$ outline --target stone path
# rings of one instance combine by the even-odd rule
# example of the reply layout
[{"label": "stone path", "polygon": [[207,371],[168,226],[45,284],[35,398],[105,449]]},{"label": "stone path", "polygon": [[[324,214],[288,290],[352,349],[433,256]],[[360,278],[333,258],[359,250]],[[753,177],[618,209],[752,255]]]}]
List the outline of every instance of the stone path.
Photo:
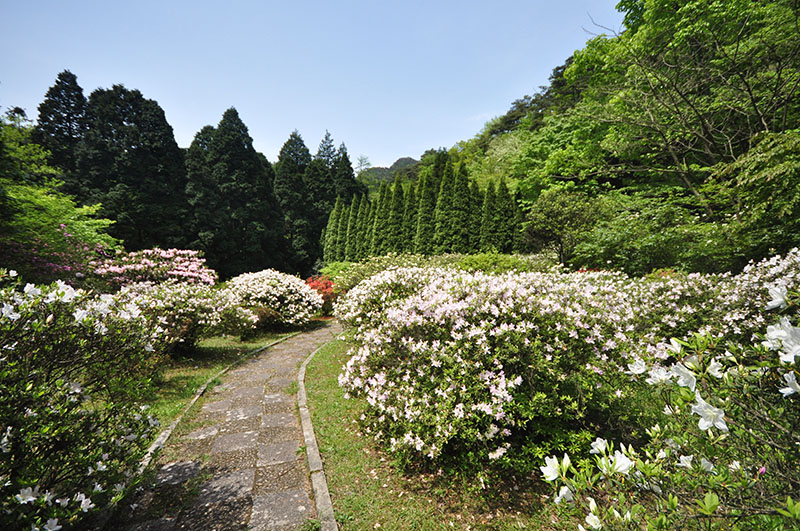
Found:
[{"label": "stone path", "polygon": [[[170,451],[180,456],[179,460],[164,465],[157,474],[154,487],[142,495],[130,513],[130,521],[136,520],[136,513],[158,514],[159,504],[165,505],[159,518],[136,522],[127,529],[141,531],[251,529],[255,531],[296,529],[308,519],[317,518],[303,444],[303,434],[296,415],[295,392],[299,365],[317,348],[333,339],[341,330],[338,324],[332,323],[318,329],[300,334],[272,347],[225,374],[220,385],[212,390],[208,399],[192,422],[202,426],[169,442]],[[184,500],[176,507],[170,507],[170,500]]]}]

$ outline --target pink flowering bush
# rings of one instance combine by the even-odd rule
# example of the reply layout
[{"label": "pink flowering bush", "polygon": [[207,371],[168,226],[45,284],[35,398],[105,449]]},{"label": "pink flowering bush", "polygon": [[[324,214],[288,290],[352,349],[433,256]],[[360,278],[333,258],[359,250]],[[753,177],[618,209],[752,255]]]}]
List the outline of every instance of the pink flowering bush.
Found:
[{"label": "pink flowering bush", "polygon": [[168,280],[160,283],[139,283],[127,285],[121,289],[117,296],[118,300],[134,302],[139,306],[153,329],[164,335],[168,353],[181,353],[193,349],[200,338],[213,335],[226,334],[242,335],[255,328],[258,318],[253,312],[243,307],[230,290],[223,290],[201,283],[189,283]]},{"label": "pink flowering bush", "polygon": [[270,269],[254,273],[246,273],[233,278],[226,283],[224,290],[230,299],[245,308],[257,314],[259,326],[279,325],[298,326],[308,323],[315,314],[322,308],[323,302],[322,296],[304,282],[300,278]]},{"label": "pink flowering bush", "polygon": [[0,271],[0,529],[25,529],[74,525],[118,501],[133,484],[138,463],[159,424],[138,405],[148,392],[150,382],[163,359],[163,335],[149,327],[138,305],[109,295],[93,296],[61,282],[49,285],[18,285],[9,272]]},{"label": "pink flowering bush", "polygon": [[159,282],[167,280],[174,280],[180,282],[214,285],[217,279],[216,271],[205,266],[205,260],[199,251],[193,250],[167,249],[147,249],[129,253],[121,252],[112,258],[96,262],[94,273],[114,287],[141,282]]}]

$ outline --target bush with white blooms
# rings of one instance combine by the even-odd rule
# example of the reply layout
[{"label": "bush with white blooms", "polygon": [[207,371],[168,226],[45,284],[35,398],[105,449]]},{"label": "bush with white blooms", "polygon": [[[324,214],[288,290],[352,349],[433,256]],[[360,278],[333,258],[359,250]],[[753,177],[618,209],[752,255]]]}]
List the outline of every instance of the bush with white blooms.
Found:
[{"label": "bush with white blooms", "polygon": [[322,308],[323,300],[319,293],[310,287],[298,277],[270,269],[258,272],[242,274],[229,280],[224,289],[231,300],[257,314],[259,325],[269,325],[274,324],[296,326],[306,324]]}]

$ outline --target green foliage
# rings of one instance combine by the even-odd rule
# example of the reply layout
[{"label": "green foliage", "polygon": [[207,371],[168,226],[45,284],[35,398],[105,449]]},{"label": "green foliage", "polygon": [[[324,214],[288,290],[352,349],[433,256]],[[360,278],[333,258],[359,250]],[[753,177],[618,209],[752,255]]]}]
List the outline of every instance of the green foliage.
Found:
[{"label": "green foliage", "polygon": [[500,274],[510,272],[530,272],[534,271],[543,272],[551,270],[557,263],[553,255],[545,253],[534,255],[513,255],[490,252],[464,256],[455,265],[460,269],[471,272],[479,271],[487,273]]},{"label": "green foliage", "polygon": [[[87,110],[87,101],[75,75],[68,70],[58,74],[55,84],[49,88],[42,103],[38,107],[38,118],[34,133],[34,139],[50,152],[50,163],[68,173],[74,173],[77,168],[77,148],[87,132],[86,114]],[[70,192],[69,185],[75,185],[75,176],[70,174],[65,191]]]}]

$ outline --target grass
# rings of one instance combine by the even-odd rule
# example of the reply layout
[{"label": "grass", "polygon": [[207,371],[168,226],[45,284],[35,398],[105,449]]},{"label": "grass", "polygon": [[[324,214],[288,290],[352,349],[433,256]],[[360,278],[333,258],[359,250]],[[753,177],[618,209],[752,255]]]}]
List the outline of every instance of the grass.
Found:
[{"label": "grass", "polygon": [[539,492],[534,488],[509,482],[494,489],[491,494],[481,493],[466,478],[456,479],[438,473],[404,472],[376,447],[372,438],[360,432],[357,421],[363,410],[362,401],[345,399],[336,379],[347,358],[348,343],[335,340],[319,351],[307,367],[306,384],[309,405],[337,521],[343,530],[396,529],[436,530],[443,529],[492,529],[496,530],[527,529],[549,530],[566,528],[566,522],[560,521],[547,498],[550,493]]},{"label": "grass", "polygon": [[288,333],[265,332],[243,341],[236,337],[222,336],[205,339],[190,353],[184,356],[171,358],[156,384],[157,390],[150,405],[152,414],[156,416],[163,425],[167,425],[180,414],[200,387],[213,376],[229,365],[242,358],[244,354],[288,335]]}]

